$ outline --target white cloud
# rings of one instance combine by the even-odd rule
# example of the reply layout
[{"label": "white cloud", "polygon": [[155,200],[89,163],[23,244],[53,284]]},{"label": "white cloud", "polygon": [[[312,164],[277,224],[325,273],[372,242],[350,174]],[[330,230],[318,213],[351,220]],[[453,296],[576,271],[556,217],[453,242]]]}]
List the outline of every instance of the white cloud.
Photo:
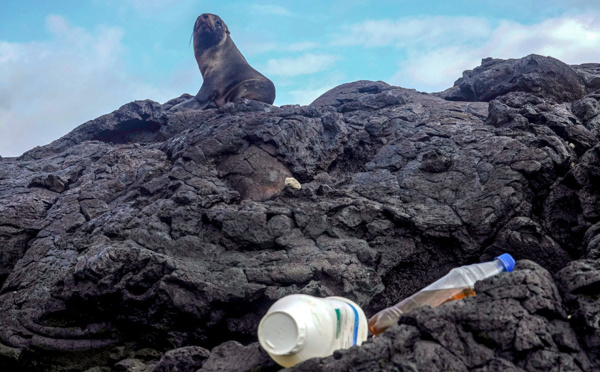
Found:
[{"label": "white cloud", "polygon": [[[600,61],[600,14],[591,14],[550,19],[531,25],[525,25],[514,22],[504,21],[495,26],[481,32],[477,38],[459,37],[441,43],[436,35],[453,34],[456,29],[451,21],[442,23],[444,28],[429,33],[429,37],[420,37],[417,42],[402,45],[406,50],[408,57],[400,63],[400,69],[389,81],[393,84],[426,91],[439,91],[452,86],[454,81],[461,76],[463,71],[478,66],[482,58],[488,57],[501,58],[519,58],[531,54],[548,55],[570,64]],[[472,19],[470,25],[462,23],[465,30],[478,24],[476,19]],[[456,18],[456,24],[464,22],[464,19]]]},{"label": "white cloud", "polygon": [[313,101],[324,93],[340,84],[333,84],[323,85],[313,89],[310,88],[306,89],[302,89],[290,91],[289,94],[293,100],[295,104],[303,105],[307,105],[313,102]]},{"label": "white cloud", "polygon": [[600,50],[598,46],[600,42],[600,13],[579,16],[550,19],[534,25],[523,25],[512,22],[502,22],[494,31],[492,38],[478,49],[502,58],[515,57],[533,53],[550,55],[567,63],[576,63],[591,62],[600,60]]},{"label": "white cloud", "polygon": [[458,47],[447,47],[449,48],[438,49],[422,54],[415,52],[409,53],[407,60],[400,64],[400,68],[390,79],[391,84],[409,88],[414,88],[424,91],[440,91],[452,86],[454,81],[461,76],[464,70],[471,69],[478,65],[482,57],[475,52],[469,52]]},{"label": "white cloud", "polygon": [[325,70],[333,66],[339,58],[333,55],[321,55],[307,53],[300,57],[294,58],[269,59],[266,64],[265,71],[268,74],[278,76],[294,76],[314,73]]},{"label": "white cloud", "polygon": [[278,15],[281,16],[289,16],[293,14],[286,8],[282,6],[276,5],[265,5],[253,4],[250,8],[253,13],[258,14]]},{"label": "white cloud", "polygon": [[[232,37],[242,53],[245,55],[258,55],[270,52],[278,48],[278,44],[274,42],[259,42],[255,40],[250,40],[247,38],[242,37],[238,38],[232,36]],[[235,40],[240,38],[239,42]]]},{"label": "white cloud", "polygon": [[302,52],[317,49],[321,46],[318,42],[310,42],[310,41],[287,44],[271,42],[261,42],[253,40],[249,40],[246,36],[245,38],[240,38],[239,48],[244,54],[253,55],[259,55],[274,51],[295,52]]},{"label": "white cloud", "polygon": [[157,100],[165,100],[178,95],[178,93],[159,90],[139,82],[127,75],[122,64],[122,57],[126,51],[121,42],[124,32],[119,27],[100,27],[92,31],[70,25],[62,16],[52,15],[46,18],[46,29],[52,36],[51,40],[43,42],[20,43],[0,42],[0,156],[16,156],[37,145],[43,145],[62,136],[81,123],[114,110],[123,104],[136,99],[151,98]]},{"label": "white cloud", "polygon": [[466,42],[483,39],[489,36],[492,30],[490,23],[485,19],[473,17],[426,16],[415,18],[404,18],[397,21],[387,20],[369,20],[353,25],[345,26],[340,34],[334,36],[331,44],[340,46],[362,45],[368,47],[394,46],[399,47],[426,46],[443,45],[459,40]]},{"label": "white cloud", "polygon": [[[331,89],[341,84],[348,82],[348,78],[342,71],[332,70],[332,71],[309,78],[303,77],[301,83],[294,84],[295,88],[284,93],[276,103],[279,104],[294,104],[307,105],[311,103],[320,96]],[[285,85],[280,83],[278,86]]]},{"label": "white cloud", "polygon": [[311,42],[307,41],[305,42],[293,43],[285,46],[285,50],[294,52],[298,52],[303,51],[319,48],[320,44],[317,42]]}]

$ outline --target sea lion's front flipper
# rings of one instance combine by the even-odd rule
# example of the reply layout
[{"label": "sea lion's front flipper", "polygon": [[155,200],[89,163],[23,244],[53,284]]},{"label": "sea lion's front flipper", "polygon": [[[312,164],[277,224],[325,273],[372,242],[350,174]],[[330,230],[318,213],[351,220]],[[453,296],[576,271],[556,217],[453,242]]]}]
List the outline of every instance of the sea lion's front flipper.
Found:
[{"label": "sea lion's front flipper", "polygon": [[192,98],[178,104],[174,106],[170,109],[171,111],[184,110],[202,110],[210,106],[216,95],[215,90],[209,93],[209,89],[206,89],[204,83],[196,96]]}]

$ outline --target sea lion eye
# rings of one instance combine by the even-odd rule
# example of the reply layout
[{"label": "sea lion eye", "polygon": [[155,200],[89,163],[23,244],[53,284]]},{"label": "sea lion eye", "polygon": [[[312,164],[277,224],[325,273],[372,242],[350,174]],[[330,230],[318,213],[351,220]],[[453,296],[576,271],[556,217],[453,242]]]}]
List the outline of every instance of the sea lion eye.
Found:
[{"label": "sea lion eye", "polygon": [[215,23],[217,25],[221,26],[221,21],[220,20],[216,20]]}]

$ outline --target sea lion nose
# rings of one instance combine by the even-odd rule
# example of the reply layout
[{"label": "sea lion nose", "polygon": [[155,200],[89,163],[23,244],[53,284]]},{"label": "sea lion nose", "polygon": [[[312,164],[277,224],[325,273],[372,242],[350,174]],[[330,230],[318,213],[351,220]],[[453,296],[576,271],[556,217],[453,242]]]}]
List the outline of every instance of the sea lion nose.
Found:
[{"label": "sea lion nose", "polygon": [[207,14],[203,14],[203,18],[206,19],[208,19],[208,15]]}]

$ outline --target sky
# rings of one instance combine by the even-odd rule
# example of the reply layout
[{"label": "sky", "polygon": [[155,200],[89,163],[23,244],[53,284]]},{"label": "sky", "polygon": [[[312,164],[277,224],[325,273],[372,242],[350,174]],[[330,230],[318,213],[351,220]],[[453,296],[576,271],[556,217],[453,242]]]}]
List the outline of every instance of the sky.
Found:
[{"label": "sky", "polygon": [[113,111],[133,100],[149,99],[163,103],[184,93],[196,94],[203,82],[189,42],[196,17],[203,13],[218,14],[227,25],[233,40],[251,65],[274,82],[277,92],[275,105],[294,104],[306,105],[328,90],[338,85],[358,80],[380,80],[390,84],[426,92],[441,91],[452,86],[465,70],[477,67],[483,58],[519,58],[534,53],[557,58],[569,64],[600,63],[600,0],[427,0],[381,0],[377,1],[343,0],[264,1],[184,0],[0,0],[0,156],[11,157],[58,139],[82,123]]}]

